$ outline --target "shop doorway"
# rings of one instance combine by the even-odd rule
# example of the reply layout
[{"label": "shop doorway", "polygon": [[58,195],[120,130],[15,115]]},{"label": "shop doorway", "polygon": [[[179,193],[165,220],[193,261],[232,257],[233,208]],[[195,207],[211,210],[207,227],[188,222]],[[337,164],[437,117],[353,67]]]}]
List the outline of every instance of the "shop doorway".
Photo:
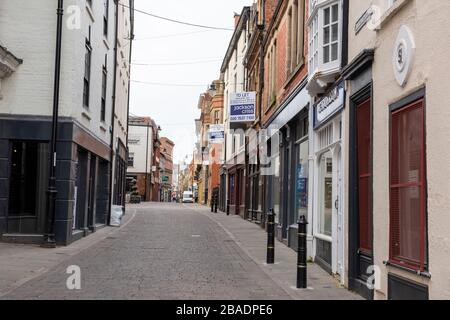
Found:
[{"label": "shop doorway", "polygon": [[351,141],[350,156],[350,185],[349,212],[349,282],[350,288],[354,290],[369,300],[373,297],[373,290],[368,289],[367,282],[372,273],[368,272],[373,264],[373,225],[372,202],[372,141],[371,130],[372,126],[371,115],[371,107],[372,103],[369,90],[363,99],[353,100],[353,107],[351,110],[351,122],[353,124],[350,134]]}]

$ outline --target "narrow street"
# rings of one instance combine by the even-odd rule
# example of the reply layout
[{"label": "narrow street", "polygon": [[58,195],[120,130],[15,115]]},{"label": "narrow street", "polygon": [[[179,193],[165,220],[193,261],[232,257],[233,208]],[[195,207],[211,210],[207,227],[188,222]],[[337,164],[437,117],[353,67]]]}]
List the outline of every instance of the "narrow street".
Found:
[{"label": "narrow street", "polygon": [[[281,299],[290,298],[271,281],[239,248],[219,226],[187,205],[173,204],[154,204],[138,209],[135,217],[125,228],[62,264],[43,276],[26,284],[5,297],[15,299],[92,299],[101,297],[105,299]],[[81,267],[82,290],[69,291],[66,287],[66,268],[71,265],[77,265]]]},{"label": "narrow street", "polygon": [[[330,285],[331,277],[320,270],[321,280],[314,285],[314,276],[312,284],[317,290],[304,291],[297,297],[295,290],[274,281],[277,270],[264,270],[263,257],[264,242],[260,245],[265,233],[252,223],[244,221],[238,217],[228,217],[222,214],[212,214],[204,207],[194,205],[168,204],[155,204],[130,207],[128,215],[134,215],[128,223],[104,239],[55,266],[44,274],[27,282],[5,295],[1,299],[157,299],[171,300],[186,299],[230,299],[234,300],[287,299],[335,298],[352,299],[357,297],[347,291]],[[66,273],[67,267],[72,265],[80,266],[81,272],[81,290],[68,290],[66,286],[67,277],[71,276]],[[239,233],[247,230],[261,238],[246,240],[246,246],[240,245]],[[294,252],[281,244],[277,244],[278,256],[282,260],[287,255],[295,256]],[[228,222],[240,226],[241,230],[227,230],[223,223]],[[251,255],[251,248],[258,248],[261,254],[260,261]],[[279,263],[273,268],[282,267],[283,263]],[[288,273],[279,268],[278,273]],[[288,267],[295,271],[295,264]]]}]

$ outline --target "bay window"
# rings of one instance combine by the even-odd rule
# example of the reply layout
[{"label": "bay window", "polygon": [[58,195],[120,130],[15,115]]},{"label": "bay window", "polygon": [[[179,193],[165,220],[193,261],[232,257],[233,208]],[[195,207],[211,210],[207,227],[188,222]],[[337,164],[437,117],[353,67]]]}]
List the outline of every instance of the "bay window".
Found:
[{"label": "bay window", "polygon": [[319,71],[326,74],[331,73],[340,68],[341,54],[342,30],[342,10],[341,1],[335,1],[333,2],[321,0],[311,0],[310,4],[311,12],[308,20],[309,30],[309,61],[310,79]]}]

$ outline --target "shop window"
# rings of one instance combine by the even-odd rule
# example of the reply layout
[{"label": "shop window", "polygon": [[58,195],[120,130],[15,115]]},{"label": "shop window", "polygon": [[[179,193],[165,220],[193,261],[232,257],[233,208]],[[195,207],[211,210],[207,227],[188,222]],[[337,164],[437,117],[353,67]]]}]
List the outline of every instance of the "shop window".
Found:
[{"label": "shop window", "polygon": [[420,271],[424,271],[427,265],[427,256],[426,252],[427,244],[425,173],[425,146],[424,103],[423,99],[412,104],[391,112],[391,131],[390,140],[391,146],[390,167],[390,259],[392,263]]},{"label": "shop window", "polygon": [[319,229],[319,233],[326,236],[332,236],[332,217],[333,203],[332,199],[333,183],[333,162],[332,155],[330,150],[321,156],[319,164]]},{"label": "shop window", "polygon": [[297,156],[296,181],[296,202],[297,218],[301,216],[307,216],[308,210],[308,187],[309,167],[308,163],[309,159],[309,141],[307,140],[297,145]]},{"label": "shop window", "polygon": [[9,203],[9,216],[23,216],[36,217],[45,202],[45,194],[48,176],[48,154],[48,143],[13,141],[12,146]]}]

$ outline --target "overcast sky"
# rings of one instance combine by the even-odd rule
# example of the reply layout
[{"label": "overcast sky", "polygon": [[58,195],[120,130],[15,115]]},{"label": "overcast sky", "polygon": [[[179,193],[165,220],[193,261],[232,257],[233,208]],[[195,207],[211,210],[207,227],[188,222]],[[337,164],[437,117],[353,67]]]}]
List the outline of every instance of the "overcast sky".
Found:
[{"label": "overcast sky", "polygon": [[[132,65],[132,80],[153,83],[149,84],[132,82],[131,89],[130,112],[135,115],[152,117],[162,129],[161,135],[170,138],[175,142],[174,161],[178,163],[186,154],[192,154],[193,145],[195,141],[195,127],[194,120],[200,116],[197,107],[199,95],[207,89],[209,83],[219,78],[221,64],[232,35],[232,31],[210,30],[167,22],[136,12],[135,17],[135,37],[132,60],[136,64],[152,64],[150,65]],[[135,9],[174,19],[199,24],[218,27],[233,28],[234,24],[233,20],[234,12],[241,13],[243,7],[253,4],[252,0],[135,0]],[[190,85],[188,86],[169,86],[165,84]]]}]

